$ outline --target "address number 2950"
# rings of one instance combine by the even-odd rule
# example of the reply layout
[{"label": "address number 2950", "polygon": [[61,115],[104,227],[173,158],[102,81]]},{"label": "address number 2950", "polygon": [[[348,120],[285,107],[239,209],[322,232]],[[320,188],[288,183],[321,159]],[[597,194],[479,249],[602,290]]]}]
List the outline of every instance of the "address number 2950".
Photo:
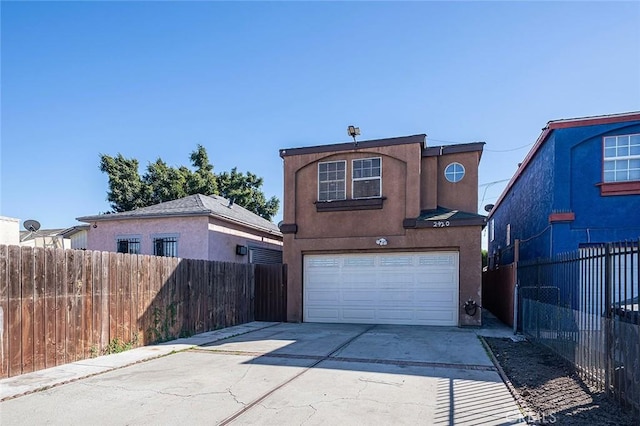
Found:
[{"label": "address number 2950", "polygon": [[433,227],[436,228],[450,227],[450,222],[448,221],[434,221],[433,223]]}]

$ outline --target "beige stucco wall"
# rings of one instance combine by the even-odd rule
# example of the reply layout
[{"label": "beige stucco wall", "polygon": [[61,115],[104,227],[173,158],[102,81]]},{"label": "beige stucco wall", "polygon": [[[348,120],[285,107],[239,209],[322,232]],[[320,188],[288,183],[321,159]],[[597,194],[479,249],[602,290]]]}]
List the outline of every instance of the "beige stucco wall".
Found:
[{"label": "beige stucco wall", "polygon": [[19,219],[10,217],[0,216],[0,244],[13,245],[18,245],[20,242],[20,233],[19,229],[20,221]]},{"label": "beige stucco wall", "polygon": [[[417,143],[374,148],[363,148],[335,153],[315,153],[285,156],[284,224],[297,224],[297,233],[284,235],[284,261],[288,266],[288,296],[287,317],[289,321],[302,322],[303,280],[303,255],[312,254],[368,251],[375,252],[455,250],[459,252],[460,272],[460,307],[469,299],[481,303],[481,226],[405,229],[402,220],[418,217],[421,209],[434,209],[437,205],[472,212],[476,212],[478,152],[462,153],[433,157],[421,157],[421,145]],[[347,199],[351,198],[350,180],[352,159],[382,156],[382,196],[386,197],[382,209],[322,212],[316,211],[317,189],[317,162],[323,161],[347,160]],[[444,167],[455,160],[465,166],[466,175],[462,182],[451,184],[444,177]],[[459,325],[479,325],[481,320],[480,312],[474,317],[467,316],[461,307],[459,317]],[[388,239],[388,245],[381,249],[375,242],[380,236]]]}]

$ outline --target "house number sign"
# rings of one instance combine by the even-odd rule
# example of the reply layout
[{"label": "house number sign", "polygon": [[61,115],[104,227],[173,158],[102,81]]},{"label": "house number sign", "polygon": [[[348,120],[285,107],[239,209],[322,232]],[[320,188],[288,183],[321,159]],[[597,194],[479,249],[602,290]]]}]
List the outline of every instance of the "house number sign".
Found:
[{"label": "house number sign", "polygon": [[433,227],[436,228],[450,227],[450,222],[448,221],[433,221]]}]

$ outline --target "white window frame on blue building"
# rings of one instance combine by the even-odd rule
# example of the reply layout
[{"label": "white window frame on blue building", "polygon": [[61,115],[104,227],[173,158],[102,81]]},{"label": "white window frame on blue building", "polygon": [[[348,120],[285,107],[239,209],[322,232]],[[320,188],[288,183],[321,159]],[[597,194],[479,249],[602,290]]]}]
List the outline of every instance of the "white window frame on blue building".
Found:
[{"label": "white window frame on blue building", "polygon": [[628,135],[606,136],[603,139],[603,182],[607,183],[618,182],[627,182],[640,181],[640,134],[626,134]]}]

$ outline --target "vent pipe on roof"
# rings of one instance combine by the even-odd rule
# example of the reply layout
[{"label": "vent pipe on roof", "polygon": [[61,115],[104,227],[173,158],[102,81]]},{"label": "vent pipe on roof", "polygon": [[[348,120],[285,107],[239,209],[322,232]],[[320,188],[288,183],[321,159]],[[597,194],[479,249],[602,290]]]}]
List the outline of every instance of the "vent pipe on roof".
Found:
[{"label": "vent pipe on roof", "polygon": [[230,208],[232,207],[234,203],[234,199],[232,198],[230,198],[228,204],[228,206],[226,207]]}]

